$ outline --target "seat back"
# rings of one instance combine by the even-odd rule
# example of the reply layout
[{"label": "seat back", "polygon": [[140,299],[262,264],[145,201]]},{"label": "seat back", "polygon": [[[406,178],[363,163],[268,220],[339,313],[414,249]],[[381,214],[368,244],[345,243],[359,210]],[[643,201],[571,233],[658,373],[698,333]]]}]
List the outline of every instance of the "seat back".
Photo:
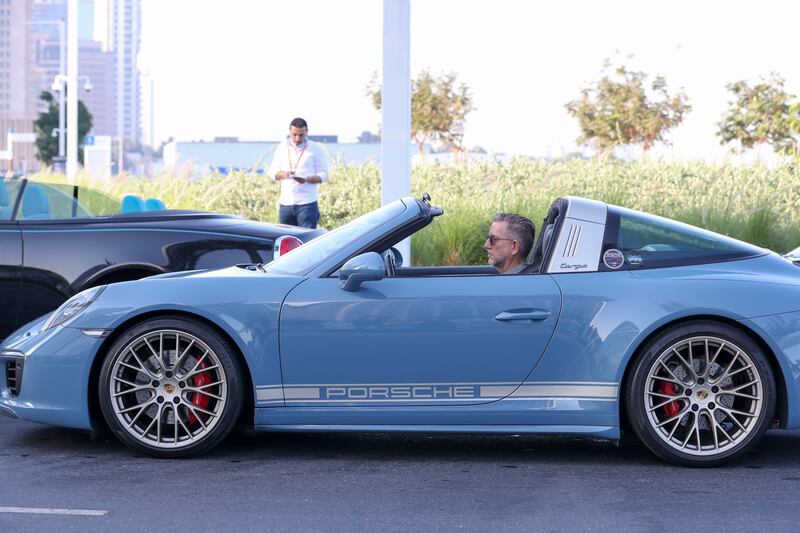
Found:
[{"label": "seat back", "polygon": [[166,210],[166,206],[160,199],[156,198],[148,198],[145,202],[147,212],[148,211],[157,211]]},{"label": "seat back", "polygon": [[29,183],[24,191],[22,206],[23,220],[46,220],[51,219],[49,201],[45,192],[41,186]]},{"label": "seat back", "polygon": [[542,252],[543,256],[548,251],[548,247],[552,238],[553,233],[554,229],[554,224],[552,223],[547,225],[543,231],[542,242]]},{"label": "seat back", "polygon": [[142,198],[136,195],[129,194],[123,197],[121,203],[120,213],[137,213],[142,212],[147,210],[146,204]]},{"label": "seat back", "polygon": [[539,273],[542,269],[542,264],[553,234],[555,223],[551,222],[545,226],[540,235],[540,238],[537,242],[531,255],[530,265],[521,272],[525,273]]},{"label": "seat back", "polygon": [[6,185],[4,181],[0,179],[0,220],[10,220],[11,214],[12,206],[10,206],[10,196]]}]

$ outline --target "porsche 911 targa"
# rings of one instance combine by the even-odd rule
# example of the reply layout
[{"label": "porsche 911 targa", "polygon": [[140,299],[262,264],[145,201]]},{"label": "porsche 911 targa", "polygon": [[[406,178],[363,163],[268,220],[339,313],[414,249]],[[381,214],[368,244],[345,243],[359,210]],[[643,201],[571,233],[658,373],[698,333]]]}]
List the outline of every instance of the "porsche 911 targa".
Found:
[{"label": "porsche 911 targa", "polygon": [[162,458],[201,454],[219,444],[237,423],[268,431],[343,431],[567,434],[616,439],[627,429],[664,460],[691,466],[717,466],[754,448],[768,429],[800,427],[800,269],[773,252],[670,220],[574,196],[556,199],[550,207],[524,273],[502,276],[491,266],[403,267],[393,245],[434,222],[443,211],[424,199],[403,198],[329,232],[266,265],[244,264],[221,270],[169,274],[93,288],[74,296],[56,311],[17,331],[0,346],[3,363],[0,411],[10,416],[60,426],[90,429],[104,424],[130,448]]}]

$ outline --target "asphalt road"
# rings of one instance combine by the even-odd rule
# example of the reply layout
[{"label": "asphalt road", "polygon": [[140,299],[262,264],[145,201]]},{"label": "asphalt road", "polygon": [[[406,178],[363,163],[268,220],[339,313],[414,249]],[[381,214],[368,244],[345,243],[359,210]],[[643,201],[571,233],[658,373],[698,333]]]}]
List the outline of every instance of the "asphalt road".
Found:
[{"label": "asphalt road", "polygon": [[[670,466],[652,457],[641,445],[615,446],[608,442],[559,437],[274,433],[237,433],[211,454],[188,460],[158,460],[135,455],[113,439],[92,439],[88,433],[49,427],[0,417],[0,532],[35,531],[404,531],[415,530],[438,531],[714,531],[800,531],[800,431],[771,431],[760,449],[728,467],[699,470]],[[40,514],[67,510],[85,514]]]}]

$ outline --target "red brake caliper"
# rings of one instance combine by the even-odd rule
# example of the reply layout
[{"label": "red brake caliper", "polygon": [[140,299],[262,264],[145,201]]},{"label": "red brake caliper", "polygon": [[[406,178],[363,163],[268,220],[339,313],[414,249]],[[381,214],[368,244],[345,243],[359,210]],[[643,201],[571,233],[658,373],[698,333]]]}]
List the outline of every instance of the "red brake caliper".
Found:
[{"label": "red brake caliper", "polygon": [[[191,396],[191,403],[194,405],[203,409],[207,409],[210,402],[210,397],[198,392],[194,392]],[[211,376],[206,372],[201,372],[192,377],[193,386],[198,388],[211,384]],[[190,409],[187,414],[187,417],[190,424],[194,424],[198,419]],[[198,368],[202,369],[207,367],[205,362],[201,362]]]},{"label": "red brake caliper", "polygon": [[[676,401],[672,401],[664,406],[664,412],[667,418],[671,418],[679,412],[680,408],[680,404]],[[670,382],[662,382],[661,388],[661,392],[667,395],[672,396],[676,396],[678,392],[676,385]]]}]

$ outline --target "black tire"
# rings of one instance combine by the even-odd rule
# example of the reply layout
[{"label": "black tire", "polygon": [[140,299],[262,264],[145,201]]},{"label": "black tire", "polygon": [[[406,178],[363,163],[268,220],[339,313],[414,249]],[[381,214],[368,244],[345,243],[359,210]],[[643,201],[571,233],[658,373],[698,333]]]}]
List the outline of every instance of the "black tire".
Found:
[{"label": "black tire", "polygon": [[151,319],[134,326],[119,337],[107,353],[100,373],[98,387],[101,410],[111,431],[126,445],[136,451],[162,458],[176,458],[202,454],[219,444],[233,429],[239,418],[244,404],[243,375],[240,361],[226,340],[211,328],[201,322],[181,317],[164,317]]},{"label": "black tire", "polygon": [[773,420],[776,400],[776,384],[770,364],[762,350],[747,334],[731,326],[711,321],[693,321],[674,326],[662,332],[640,351],[626,389],[626,409],[631,426],[642,441],[654,454],[674,464],[695,467],[711,467],[723,464],[746,453],[758,444]]}]

